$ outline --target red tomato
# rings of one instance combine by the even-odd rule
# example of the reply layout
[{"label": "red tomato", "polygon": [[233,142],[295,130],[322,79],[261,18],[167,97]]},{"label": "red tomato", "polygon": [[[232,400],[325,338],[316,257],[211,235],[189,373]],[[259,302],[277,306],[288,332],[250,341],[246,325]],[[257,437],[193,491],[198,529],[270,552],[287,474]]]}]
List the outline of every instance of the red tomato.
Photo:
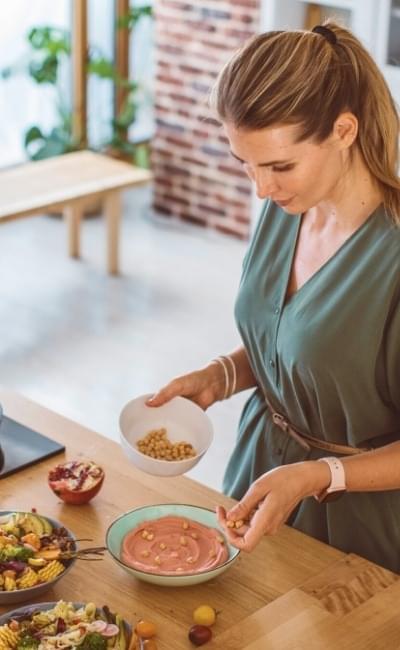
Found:
[{"label": "red tomato", "polygon": [[55,467],[49,472],[48,479],[49,486],[57,496],[65,502],[69,504],[79,505],[87,503],[98,493],[104,480],[105,474],[103,469],[98,465],[91,461],[69,461]]},{"label": "red tomato", "polygon": [[212,637],[212,631],[208,626],[196,624],[190,628],[188,636],[192,644],[196,646],[200,646],[205,644],[209,642]]}]

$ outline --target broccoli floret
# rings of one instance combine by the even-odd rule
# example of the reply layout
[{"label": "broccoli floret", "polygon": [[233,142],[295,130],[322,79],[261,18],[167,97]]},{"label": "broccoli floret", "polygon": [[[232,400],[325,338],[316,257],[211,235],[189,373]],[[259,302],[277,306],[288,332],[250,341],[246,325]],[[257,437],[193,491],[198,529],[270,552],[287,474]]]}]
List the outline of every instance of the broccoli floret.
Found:
[{"label": "broccoli floret", "polygon": [[92,632],[87,634],[84,638],[82,642],[78,647],[82,650],[106,650],[107,646],[107,640],[100,633],[96,632]]},{"label": "broccoli floret", "polygon": [[38,646],[39,646],[40,642],[39,640],[29,635],[24,635],[18,642],[17,646],[17,650],[37,650]]},{"label": "broccoli floret", "polygon": [[16,560],[25,561],[32,557],[36,552],[32,549],[21,546],[10,546],[3,547],[0,551],[0,561],[6,561],[14,559]]}]

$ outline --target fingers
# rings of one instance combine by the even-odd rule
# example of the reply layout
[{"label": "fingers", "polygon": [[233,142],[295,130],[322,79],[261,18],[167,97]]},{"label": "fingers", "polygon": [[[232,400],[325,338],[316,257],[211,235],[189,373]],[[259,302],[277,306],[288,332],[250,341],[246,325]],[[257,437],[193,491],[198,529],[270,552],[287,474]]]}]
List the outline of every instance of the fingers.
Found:
[{"label": "fingers", "polygon": [[216,509],[216,513],[219,524],[225,528],[226,524],[226,511],[224,507],[222,506],[218,506],[217,504]]},{"label": "fingers", "polygon": [[239,502],[227,512],[221,507],[217,508],[218,521],[224,528],[227,539],[233,546],[245,551],[252,551],[265,534],[272,535],[276,534],[299,502],[307,493],[302,487],[301,478],[303,474],[303,469],[299,470],[299,463],[274,469],[258,478]]},{"label": "fingers", "polygon": [[227,514],[224,509],[217,511],[218,520],[221,526],[223,526],[227,540],[235,547],[246,552],[251,552],[257,545],[265,534],[270,535],[276,535],[289,516],[295,504],[290,505],[277,502],[271,495],[267,495],[263,501],[258,504],[258,508],[252,511],[248,519],[241,523],[240,527],[228,527],[233,522],[228,518],[232,515],[230,510]]},{"label": "fingers", "polygon": [[227,519],[235,521],[249,519],[254,511],[258,508],[260,501],[266,496],[267,492],[263,490],[262,486],[256,481],[249,489],[241,500],[235,506],[231,508],[227,514]]},{"label": "fingers", "polygon": [[237,548],[246,552],[250,552],[254,549],[265,534],[272,535],[276,534],[291,512],[292,507],[282,502],[272,493],[265,489],[260,481],[253,484],[242,500],[227,512],[223,507],[218,506],[216,510],[219,524],[224,528],[224,532],[228,542]]},{"label": "fingers", "polygon": [[224,530],[225,535],[228,542],[239,549],[238,540],[248,531],[249,527],[248,523],[243,522],[241,526],[237,527],[229,527],[229,522],[225,508],[221,506],[217,506],[216,509],[217,518],[220,525]]},{"label": "fingers", "polygon": [[[251,520],[251,524],[246,532],[246,534],[237,541],[238,548],[247,552],[251,552],[258,544],[266,532],[266,528],[269,535],[275,534],[278,530],[280,526],[271,525],[266,518],[266,510],[267,506],[265,502],[255,513]],[[281,525],[284,522],[280,522]]]},{"label": "fingers", "polygon": [[175,397],[183,394],[182,385],[182,381],[179,379],[175,379],[168,384],[162,388],[146,401],[146,406],[156,407],[160,406],[166,403]]},{"label": "fingers", "polygon": [[178,377],[174,379],[149,398],[146,402],[146,406],[157,407],[163,405],[175,397],[180,396],[188,398],[205,410],[217,400],[212,389],[212,373],[209,366],[208,367]]},{"label": "fingers", "polygon": [[255,548],[266,532],[271,535],[276,533],[283,521],[276,522],[277,526],[268,524],[268,513],[266,504],[264,502],[262,507],[253,512],[249,521],[235,522],[242,524],[238,527],[229,527],[229,524],[233,522],[227,518],[231,513],[227,514],[224,508],[220,507],[217,508],[217,517],[220,524],[223,528],[228,542],[235,547],[246,552],[250,552]]},{"label": "fingers", "polygon": [[208,381],[204,371],[197,371],[176,378],[158,391],[146,401],[146,406],[157,407],[163,405],[175,397],[180,396],[188,398],[205,410],[214,402],[214,400],[208,387]]}]

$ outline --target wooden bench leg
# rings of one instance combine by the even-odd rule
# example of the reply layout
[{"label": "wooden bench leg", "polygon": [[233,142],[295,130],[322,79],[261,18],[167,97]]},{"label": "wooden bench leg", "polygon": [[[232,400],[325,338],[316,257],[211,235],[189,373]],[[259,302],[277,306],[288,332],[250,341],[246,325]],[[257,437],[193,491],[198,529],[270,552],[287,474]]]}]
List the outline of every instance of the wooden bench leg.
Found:
[{"label": "wooden bench leg", "polygon": [[79,258],[80,256],[80,227],[82,212],[81,207],[72,203],[64,207],[63,214],[64,219],[67,225],[68,235],[68,250],[70,257]]},{"label": "wooden bench leg", "polygon": [[119,239],[121,208],[121,200],[120,191],[114,191],[106,194],[103,206],[106,223],[107,251],[107,269],[110,274],[119,274]]}]

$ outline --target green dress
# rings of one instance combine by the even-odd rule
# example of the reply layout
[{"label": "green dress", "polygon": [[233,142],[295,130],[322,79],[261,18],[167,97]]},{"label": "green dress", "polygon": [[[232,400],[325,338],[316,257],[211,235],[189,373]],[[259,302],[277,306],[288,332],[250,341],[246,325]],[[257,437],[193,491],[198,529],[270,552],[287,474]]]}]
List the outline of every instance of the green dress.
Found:
[{"label": "green dress", "polygon": [[[263,397],[264,391],[276,407],[280,406],[291,423],[301,431],[332,442],[354,446],[380,446],[400,438],[400,230],[391,224],[382,207],[375,211],[321,268],[285,303],[285,297],[302,216],[289,215],[272,203],[266,203],[244,261],[242,277],[235,309],[236,320],[258,384],[245,406],[240,421],[237,443],[229,462],[224,479],[224,492],[240,500],[255,478],[273,468],[285,464],[332,454],[313,449],[308,453],[272,422]],[[291,516],[288,524],[345,552],[354,552],[400,573],[400,490],[381,492],[348,493],[336,501],[321,505],[313,498],[304,499]]]}]

